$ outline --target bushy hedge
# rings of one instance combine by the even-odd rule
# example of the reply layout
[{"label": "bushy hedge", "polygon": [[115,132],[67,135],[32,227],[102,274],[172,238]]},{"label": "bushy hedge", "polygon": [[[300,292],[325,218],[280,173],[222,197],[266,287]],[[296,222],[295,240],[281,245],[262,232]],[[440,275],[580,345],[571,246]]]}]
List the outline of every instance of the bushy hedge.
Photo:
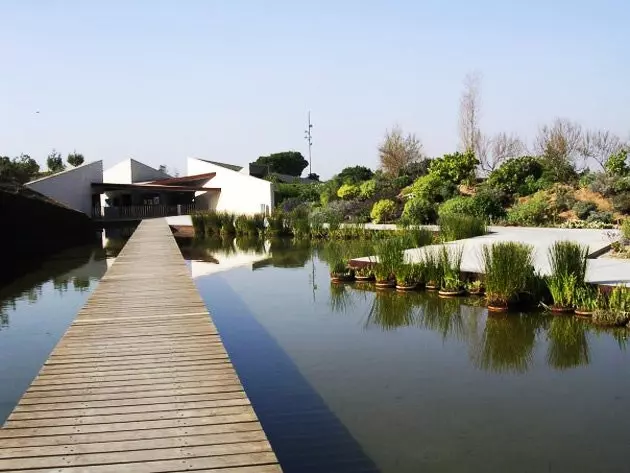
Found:
[{"label": "bushy hedge", "polygon": [[491,172],[487,180],[487,184],[500,190],[509,195],[514,195],[527,196],[539,190],[540,186],[538,180],[543,176],[544,166],[540,158],[528,156],[507,159],[500,167]]},{"label": "bushy hedge", "polygon": [[343,184],[337,191],[337,196],[345,200],[350,200],[355,198],[359,196],[360,192],[360,188],[358,185],[350,184]]},{"label": "bushy hedge", "polygon": [[372,198],[375,194],[376,190],[376,180],[372,179],[361,183],[360,188],[360,192],[359,194],[361,198],[366,199]]},{"label": "bushy hedge", "polygon": [[413,198],[418,198],[430,202],[442,202],[453,196],[456,192],[457,189],[455,185],[450,182],[444,181],[437,175],[433,174],[428,174],[417,179],[413,184],[402,191],[403,195],[409,195]]},{"label": "bushy hedge", "polygon": [[375,223],[381,223],[386,222],[392,220],[396,212],[396,205],[394,201],[387,199],[383,199],[375,203],[371,211],[370,216]]},{"label": "bushy hedge", "polygon": [[405,204],[401,219],[403,223],[408,224],[417,224],[415,225],[434,223],[436,219],[436,214],[435,205],[421,198],[411,198]]},{"label": "bushy hedge", "polygon": [[541,226],[549,224],[553,221],[554,214],[546,193],[541,190],[526,201],[515,204],[507,213],[507,220],[509,224],[528,226]]},{"label": "bushy hedge", "polygon": [[577,201],[573,207],[573,210],[577,217],[582,220],[586,220],[591,214],[593,212],[597,210],[597,206],[594,202],[590,201]]}]

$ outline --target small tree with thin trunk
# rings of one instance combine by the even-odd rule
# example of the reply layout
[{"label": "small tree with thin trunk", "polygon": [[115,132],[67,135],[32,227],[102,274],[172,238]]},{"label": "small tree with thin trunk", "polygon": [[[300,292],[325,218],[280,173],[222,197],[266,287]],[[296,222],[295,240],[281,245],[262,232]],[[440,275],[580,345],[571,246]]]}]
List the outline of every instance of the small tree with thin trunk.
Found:
[{"label": "small tree with thin trunk", "polygon": [[513,134],[508,134],[504,132],[500,132],[493,136],[489,141],[487,153],[481,153],[477,156],[481,163],[481,169],[489,173],[497,168],[508,159],[522,155],[526,151],[526,147],[519,137]]},{"label": "small tree with thin trunk", "polygon": [[481,109],[481,76],[477,73],[468,73],[464,80],[464,88],[460,100],[459,123],[459,147],[462,152],[467,152],[471,151],[477,154],[480,152],[479,146],[482,140],[482,136],[479,125]]},{"label": "small tree with thin trunk", "polygon": [[598,130],[588,130],[583,137],[581,153],[585,159],[591,159],[603,169],[606,169],[606,164],[610,157],[617,154],[621,150],[625,149],[626,145],[618,136],[608,131]]},{"label": "small tree with thin trunk", "polygon": [[62,158],[60,152],[59,154],[54,148],[47,158],[47,166],[50,172],[55,173],[62,171],[65,169]]},{"label": "small tree with thin trunk", "polygon": [[67,159],[68,164],[69,164],[74,167],[80,166],[80,165],[84,163],[85,160],[83,155],[75,151],[72,153],[68,154]]},{"label": "small tree with thin trunk", "polygon": [[415,135],[410,133],[405,135],[400,127],[396,126],[392,130],[388,130],[382,143],[379,147],[379,157],[382,169],[386,174],[397,175],[403,169],[409,165],[422,159],[422,145],[419,139]]}]

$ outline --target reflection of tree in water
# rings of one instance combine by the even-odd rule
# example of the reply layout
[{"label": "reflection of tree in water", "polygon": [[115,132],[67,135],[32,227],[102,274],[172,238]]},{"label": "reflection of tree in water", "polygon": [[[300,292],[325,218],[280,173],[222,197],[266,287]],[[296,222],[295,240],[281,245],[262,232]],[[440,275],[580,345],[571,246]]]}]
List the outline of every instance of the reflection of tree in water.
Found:
[{"label": "reflection of tree in water", "polygon": [[433,294],[426,294],[422,308],[420,324],[425,328],[440,333],[444,340],[453,335],[457,340],[467,340],[466,328],[462,314],[462,301],[457,298],[440,298]]},{"label": "reflection of tree in water", "polygon": [[555,316],[552,320],[547,333],[548,344],[547,357],[547,361],[550,367],[562,370],[588,364],[589,362],[589,344],[587,336],[587,328],[584,322],[574,317],[570,317]]},{"label": "reflection of tree in water", "polygon": [[380,327],[384,330],[391,330],[402,327],[417,325],[418,319],[418,313],[421,302],[420,294],[416,293],[398,293],[389,290],[385,291],[376,291],[366,321],[365,327],[367,328],[371,325],[375,325]]},{"label": "reflection of tree in water", "polygon": [[86,277],[74,277],[72,281],[74,289],[82,293],[83,292],[87,291],[90,287],[90,279]]},{"label": "reflection of tree in water", "polygon": [[69,284],[70,278],[66,276],[62,275],[63,276],[57,276],[53,277],[52,281],[54,289],[60,293],[62,293],[67,292]]},{"label": "reflection of tree in water", "polygon": [[499,373],[507,372],[525,373],[533,361],[533,350],[537,331],[544,323],[544,318],[539,315],[497,315],[488,315],[483,333],[478,345],[474,346],[472,357],[473,361],[479,368]]},{"label": "reflection of tree in water", "polygon": [[264,245],[264,241],[262,238],[254,237],[236,237],[235,242],[236,247],[242,251],[247,252],[252,252],[255,254],[264,254],[265,250]]},{"label": "reflection of tree in water", "polygon": [[285,268],[295,268],[304,267],[306,263],[310,258],[312,250],[310,240],[295,240],[274,238],[270,240],[270,244],[271,262],[274,267]]},{"label": "reflection of tree in water", "polygon": [[330,296],[329,305],[331,310],[336,313],[344,313],[353,306],[352,296],[350,293],[350,289],[344,284],[337,284],[331,283],[330,288]]}]

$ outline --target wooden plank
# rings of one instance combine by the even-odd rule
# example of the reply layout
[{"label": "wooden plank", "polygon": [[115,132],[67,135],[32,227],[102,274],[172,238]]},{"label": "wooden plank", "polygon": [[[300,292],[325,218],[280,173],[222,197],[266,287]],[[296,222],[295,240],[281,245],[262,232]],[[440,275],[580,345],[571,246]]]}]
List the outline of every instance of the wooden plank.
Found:
[{"label": "wooden plank", "polygon": [[191,470],[227,473],[277,473],[281,469],[206,308],[196,289],[168,226],[163,219],[143,221],[122,250],[26,392],[0,432],[0,471],[115,472],[174,472]]}]

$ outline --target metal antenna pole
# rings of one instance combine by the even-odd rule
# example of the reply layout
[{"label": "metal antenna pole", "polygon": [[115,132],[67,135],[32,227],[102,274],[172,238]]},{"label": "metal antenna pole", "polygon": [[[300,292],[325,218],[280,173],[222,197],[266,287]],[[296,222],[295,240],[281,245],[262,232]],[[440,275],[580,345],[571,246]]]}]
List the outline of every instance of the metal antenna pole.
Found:
[{"label": "metal antenna pole", "polygon": [[307,128],[305,131],[305,140],[306,138],[308,144],[309,168],[309,174],[312,174],[312,159],[311,155],[312,139],[312,134],[311,130],[313,126],[311,122],[310,110],[308,113],[308,123]]}]

